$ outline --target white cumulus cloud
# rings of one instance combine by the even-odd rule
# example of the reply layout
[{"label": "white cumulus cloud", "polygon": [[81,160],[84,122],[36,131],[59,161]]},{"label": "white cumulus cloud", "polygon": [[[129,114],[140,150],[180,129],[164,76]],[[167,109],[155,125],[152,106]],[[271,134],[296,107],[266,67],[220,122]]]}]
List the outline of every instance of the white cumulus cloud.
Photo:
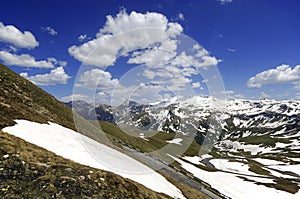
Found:
[{"label": "white cumulus cloud", "polygon": [[264,85],[269,84],[288,83],[293,83],[299,81],[300,81],[300,65],[298,65],[293,68],[288,65],[284,64],[281,65],[276,67],[277,68],[267,70],[257,74],[253,77],[249,78],[247,82],[248,87],[253,88],[261,88],[263,84]]},{"label": "white cumulus cloud", "polygon": [[35,37],[31,32],[27,31],[22,32],[14,26],[12,25],[4,25],[1,21],[0,24],[0,42],[11,44],[16,47],[19,48],[23,48],[32,49],[38,46],[40,44],[39,43],[35,38]]},{"label": "white cumulus cloud", "polygon": [[47,61],[53,63],[55,65],[61,66],[65,67],[67,64],[67,62],[65,61],[58,60],[52,57],[51,57],[47,59]]},{"label": "white cumulus cloud", "polygon": [[50,73],[44,74],[40,74],[33,76],[29,76],[28,73],[21,73],[20,75],[25,78],[37,85],[46,86],[51,85],[62,84],[66,84],[68,79],[71,78],[70,76],[66,74],[63,67],[58,67],[50,71]]},{"label": "white cumulus cloud", "polygon": [[0,60],[2,60],[3,61],[5,65],[12,66],[27,67],[46,68],[54,68],[54,65],[52,61],[44,60],[38,61],[32,56],[28,54],[23,54],[19,55],[15,54],[5,51],[0,51]]},{"label": "white cumulus cloud", "polygon": [[[148,12],[144,14],[135,12],[134,11],[129,14],[123,10],[114,18],[113,16],[109,15],[103,28],[100,29],[95,38],[79,46],[71,46],[68,50],[70,54],[76,59],[85,63],[86,64],[102,67],[110,66],[114,64],[118,56],[127,56],[127,53],[139,49],[144,49],[159,43],[162,43],[182,32],[183,30],[182,26],[175,22],[169,22],[165,16],[161,14],[153,12]],[[158,32],[157,28],[162,30]]]},{"label": "white cumulus cloud", "polygon": [[[77,60],[95,69],[84,72],[77,80],[74,86],[105,92],[107,95],[112,94],[106,90],[112,88],[119,89],[121,93],[128,92],[127,88],[136,88],[141,83],[152,83],[162,85],[154,89],[165,91],[164,87],[178,94],[194,92],[192,88],[198,88],[203,89],[199,83],[193,83],[192,78],[200,74],[200,70],[205,70],[210,67],[215,66],[221,61],[215,57],[210,55],[208,51],[188,37],[183,34],[183,27],[177,22],[170,21],[167,17],[162,14],[154,12],[140,13],[135,12],[127,13],[124,9],[115,16],[108,15],[105,24],[98,32],[94,38],[77,46],[73,45],[68,50],[69,54]],[[113,79],[111,73],[104,71],[105,68],[116,65],[118,57],[126,58],[126,64],[134,66],[119,79]],[[81,35],[78,40],[84,40],[87,35]],[[196,43],[189,47],[185,44],[194,44],[190,42]],[[184,19],[183,13],[178,18]],[[141,98],[148,98],[143,95]],[[122,81],[125,77],[126,81]],[[135,80],[131,81],[127,78]],[[124,98],[124,94],[120,98]]]},{"label": "white cumulus cloud", "polygon": [[[119,83],[117,79],[112,79],[112,77],[110,73],[109,72],[98,69],[91,69],[93,70],[86,71],[82,74],[79,77],[77,87],[82,87],[93,90],[94,89],[111,89],[115,87]],[[97,88],[94,87],[97,86]]]}]

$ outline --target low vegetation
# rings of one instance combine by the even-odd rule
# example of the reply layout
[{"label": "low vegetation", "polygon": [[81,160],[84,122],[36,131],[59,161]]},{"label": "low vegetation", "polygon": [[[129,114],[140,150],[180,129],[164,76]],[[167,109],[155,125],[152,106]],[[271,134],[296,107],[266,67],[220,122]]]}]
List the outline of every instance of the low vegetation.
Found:
[{"label": "low vegetation", "polygon": [[46,150],[31,144],[13,136],[0,131],[0,138],[1,142],[0,147],[0,198],[150,198],[169,198],[165,195],[156,193],[137,183],[109,172],[99,170],[78,164],[58,156]]},{"label": "low vegetation", "polygon": [[[111,123],[103,121],[98,121],[102,129],[106,134],[109,138],[116,142],[120,141],[124,144],[131,146],[141,151],[146,152],[152,152],[161,157],[168,158],[170,157],[165,154],[170,154],[174,156],[181,155],[191,156],[195,156],[199,154],[200,145],[188,138],[184,136],[173,133],[158,132],[152,133],[153,135],[144,139],[136,135],[130,135],[121,130],[119,127]],[[182,139],[181,145],[177,144],[170,144],[167,142],[175,138]]]},{"label": "low vegetation", "polygon": [[287,138],[274,138],[270,136],[250,136],[248,137],[243,137],[238,140],[241,142],[243,142],[247,144],[252,144],[261,145],[269,147],[275,147],[277,142],[282,143],[288,144],[292,142]]}]

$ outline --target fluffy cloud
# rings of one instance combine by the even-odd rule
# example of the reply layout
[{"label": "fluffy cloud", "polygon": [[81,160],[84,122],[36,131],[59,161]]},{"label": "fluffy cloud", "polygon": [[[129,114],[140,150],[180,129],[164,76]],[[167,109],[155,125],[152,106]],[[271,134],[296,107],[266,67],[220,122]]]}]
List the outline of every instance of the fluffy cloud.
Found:
[{"label": "fluffy cloud", "polygon": [[28,54],[23,54],[19,55],[13,54],[9,52],[4,51],[0,51],[0,58],[4,63],[5,64],[11,66],[27,67],[46,68],[53,68],[54,66],[53,62],[51,61],[45,60],[39,61],[35,60],[35,58]]},{"label": "fluffy cloud", "polygon": [[73,46],[68,49],[69,53],[76,59],[85,63],[86,64],[102,67],[113,66],[118,56],[127,56],[129,52],[139,49],[145,49],[157,44],[161,44],[181,33],[183,29],[181,25],[175,22],[169,22],[165,16],[161,14],[153,12],[149,12],[145,14],[137,13],[133,11],[129,14],[122,10],[115,18],[109,15],[104,27],[100,29],[95,39],[89,41],[79,46]]},{"label": "fluffy cloud", "polygon": [[[155,92],[164,91],[162,92],[170,91],[180,95],[183,93],[193,94],[193,88],[198,88],[203,89],[199,83],[193,83],[192,77],[200,74],[200,69],[205,70],[212,66],[216,66],[220,61],[201,46],[197,44],[190,45],[197,42],[182,34],[183,30],[182,26],[176,22],[170,22],[167,17],[159,13],[154,12],[140,13],[135,12],[127,13],[123,10],[114,17],[109,15],[104,26],[100,29],[95,38],[88,41],[78,46],[71,46],[68,50],[70,55],[84,64],[97,69],[87,71],[80,75],[74,86],[86,88],[100,92],[104,92],[108,95],[118,96],[117,99],[122,99],[125,97],[124,92],[129,92],[130,89],[140,88],[140,83],[146,84],[150,83],[162,85],[154,88],[150,87],[145,87],[146,90],[156,89]],[[107,67],[115,65],[118,57],[125,57],[128,64],[134,64],[134,66],[119,79],[121,80],[113,79],[110,73],[103,71]],[[148,100],[146,91],[141,95],[136,96]],[[86,38],[86,35],[80,35],[79,40]],[[183,21],[184,17],[182,14],[178,16]],[[112,88],[116,89],[112,92],[107,90]]]},{"label": "fluffy cloud", "polygon": [[154,67],[158,67],[158,65],[163,65],[167,64],[176,56],[176,52],[175,51],[177,47],[177,41],[169,39],[165,41],[158,47],[151,48],[143,51],[134,52],[132,56],[128,61],[127,63],[134,64],[146,64],[149,66]]},{"label": "fluffy cloud", "polygon": [[89,97],[85,95],[79,94],[73,94],[71,95],[62,97],[61,100],[61,101],[66,102],[81,100],[86,101],[90,98]]},{"label": "fluffy cloud", "polygon": [[34,48],[38,46],[39,44],[36,40],[34,36],[31,32],[27,31],[22,32],[18,29],[15,27],[11,25],[7,25],[5,26],[1,21],[0,24],[0,41],[3,42],[11,44],[16,47],[21,48],[33,49]]},{"label": "fluffy cloud", "polygon": [[257,74],[253,77],[250,78],[247,82],[248,87],[253,88],[261,88],[262,85],[270,84],[283,83],[292,83],[296,82],[300,80],[300,65],[298,65],[293,68],[292,68],[288,65],[284,64],[280,66],[278,66],[274,69],[270,69]]},{"label": "fluffy cloud", "polygon": [[47,59],[47,61],[53,63],[55,65],[61,66],[65,67],[67,64],[67,62],[65,61],[58,60],[52,57],[51,57]]},{"label": "fluffy cloud", "polygon": [[41,27],[42,30],[47,32],[49,34],[53,36],[58,34],[57,31],[56,31],[52,28],[48,26],[46,27]]},{"label": "fluffy cloud", "polygon": [[215,57],[210,56],[208,52],[205,50],[200,49],[200,50],[197,51],[196,55],[187,55],[186,52],[182,52],[181,54],[176,57],[172,63],[172,65],[179,65],[185,67],[189,67],[193,66],[197,68],[206,68],[210,66],[216,66],[220,61],[221,60],[217,60]]},{"label": "fluffy cloud", "polygon": [[86,71],[81,75],[79,77],[77,87],[82,87],[93,90],[93,89],[103,89],[103,90],[107,89],[111,89],[115,87],[119,83],[117,79],[112,79],[112,77],[110,73],[99,69],[91,69],[93,70]]},{"label": "fluffy cloud", "polygon": [[33,76],[28,76],[28,73],[21,73],[20,75],[25,78],[37,85],[46,86],[51,85],[62,84],[66,84],[68,79],[71,78],[70,76],[66,74],[63,67],[58,67],[54,69],[49,73],[47,74],[40,74]]}]

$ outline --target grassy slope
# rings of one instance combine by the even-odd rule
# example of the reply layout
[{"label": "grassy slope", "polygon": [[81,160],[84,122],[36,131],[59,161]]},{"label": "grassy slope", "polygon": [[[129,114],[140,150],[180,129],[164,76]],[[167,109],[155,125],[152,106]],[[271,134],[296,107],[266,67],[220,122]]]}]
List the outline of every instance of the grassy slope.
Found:
[{"label": "grassy slope", "polygon": [[169,198],[162,194],[158,194],[139,184],[127,179],[121,177],[112,173],[99,170],[78,164],[60,157],[51,152],[36,146],[16,137],[0,131],[0,138],[1,142],[0,149],[0,198],[86,198],[84,197],[98,198]]},{"label": "grassy slope", "polygon": [[[64,198],[63,195],[68,198],[73,198],[74,193],[84,196],[88,196],[110,198],[126,198],[130,197],[137,198],[158,198],[162,196],[138,184],[114,174],[107,172],[89,168],[64,159],[49,152],[28,143],[22,140],[1,132],[0,147],[0,185],[1,196],[12,198],[13,196],[19,198],[22,194],[26,198],[49,198],[56,194],[56,197]],[[14,119],[23,119],[43,123],[50,121],[57,123],[74,130],[76,129],[73,120],[72,110],[68,107],[44,91],[6,67],[0,63],[0,130],[4,127],[14,125]],[[88,130],[82,133],[101,142],[101,132],[88,122],[75,114],[77,125],[83,126]],[[105,183],[100,183],[99,178],[100,175],[108,176]],[[8,160],[2,156],[7,154],[10,154]],[[93,174],[87,175],[90,170],[97,174]],[[81,180],[82,177],[78,177],[79,174],[85,178]],[[93,178],[89,181],[89,176]]]},{"label": "grassy slope", "polygon": [[0,64],[0,112],[1,116],[0,125],[0,129],[6,126],[13,125],[14,123],[13,119],[26,119],[32,121],[43,123],[48,121],[52,121],[60,124],[71,129],[75,129],[73,121],[73,117],[72,110],[57,100],[51,95],[47,93],[32,83],[21,77],[17,74],[3,65]]},{"label": "grassy slope", "polygon": [[[188,156],[194,156],[199,155],[200,145],[195,142],[184,136],[177,135],[177,139],[178,137],[182,139],[182,145],[172,144],[165,142],[171,140],[175,137],[175,133],[156,132],[153,136],[147,138],[148,141],[143,139],[138,136],[132,136],[124,132],[117,126],[111,123],[103,121],[98,121],[102,129],[110,139],[111,138],[114,140],[119,140],[128,145],[140,150],[144,152],[152,152],[161,157],[169,158],[166,153],[176,156],[177,154],[181,155],[181,153]],[[162,148],[165,147],[165,149],[158,154],[155,153]],[[188,146],[187,150],[184,146]]]}]

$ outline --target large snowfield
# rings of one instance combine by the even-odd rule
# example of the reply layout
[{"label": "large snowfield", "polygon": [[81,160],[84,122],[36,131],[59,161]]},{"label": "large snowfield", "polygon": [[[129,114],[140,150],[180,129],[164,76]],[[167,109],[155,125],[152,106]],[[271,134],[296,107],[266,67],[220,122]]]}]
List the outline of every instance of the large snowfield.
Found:
[{"label": "large snowfield", "polygon": [[[208,183],[223,194],[231,198],[236,199],[254,199],[258,198],[271,199],[300,199],[300,192],[293,194],[286,192],[267,187],[262,185],[258,185],[252,182],[245,181],[239,177],[235,174],[223,172],[210,172],[202,170],[191,164],[181,160],[175,157],[171,156],[173,158],[185,169],[190,172],[195,176],[204,181]],[[249,167],[240,163],[233,163],[226,160],[212,160],[211,163],[213,163],[216,167],[225,171],[234,171],[238,173],[251,174],[246,168]],[[253,177],[247,176],[248,180],[253,180],[257,182],[268,183],[272,183],[272,179],[263,178],[257,177]],[[191,163],[195,161],[195,158],[188,157],[183,159],[189,160],[192,159]]]},{"label": "large snowfield", "polygon": [[49,124],[42,124],[25,120],[15,120],[16,124],[13,126],[2,129],[2,131],[11,134],[55,153],[65,158],[70,159],[81,164],[108,171],[115,173],[123,177],[130,179],[147,187],[154,191],[166,194],[174,198],[185,198],[179,189],[169,182],[162,176],[145,165],[122,153],[95,141],[74,131],[57,124],[49,122]]}]

